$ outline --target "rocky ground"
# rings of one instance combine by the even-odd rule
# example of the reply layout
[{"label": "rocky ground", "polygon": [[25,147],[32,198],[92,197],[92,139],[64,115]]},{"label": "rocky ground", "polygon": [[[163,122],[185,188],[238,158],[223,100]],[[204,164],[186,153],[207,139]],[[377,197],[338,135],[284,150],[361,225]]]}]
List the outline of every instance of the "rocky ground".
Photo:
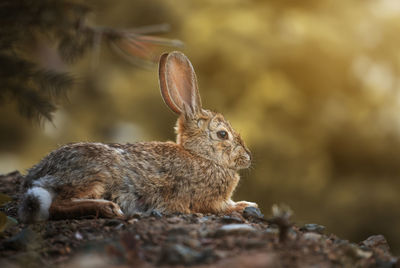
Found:
[{"label": "rocky ground", "polygon": [[339,238],[333,234],[325,234],[323,226],[312,224],[298,227],[291,224],[288,210],[275,207],[274,217],[265,219],[259,211],[249,208],[242,214],[236,213],[229,215],[205,215],[201,214],[179,215],[163,215],[154,210],[150,213],[138,214],[126,220],[88,218],[84,219],[52,221],[30,225],[12,223],[12,219],[16,218],[19,196],[18,189],[23,177],[17,172],[0,176],[0,191],[13,199],[2,206],[0,210],[10,217],[8,226],[0,235],[0,267],[96,267],[142,267],[165,266],[229,267],[400,267],[400,261],[390,253],[390,249],[384,237],[380,235],[373,236],[357,244]]}]

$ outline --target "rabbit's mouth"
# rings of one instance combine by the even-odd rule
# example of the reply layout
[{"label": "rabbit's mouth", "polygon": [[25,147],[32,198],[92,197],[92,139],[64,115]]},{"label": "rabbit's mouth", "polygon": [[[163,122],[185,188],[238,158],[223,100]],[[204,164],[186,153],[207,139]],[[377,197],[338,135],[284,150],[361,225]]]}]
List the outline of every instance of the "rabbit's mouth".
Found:
[{"label": "rabbit's mouth", "polygon": [[246,169],[250,167],[251,163],[251,155],[248,153],[244,153],[246,154],[242,154],[237,160],[235,165],[238,170],[242,169]]}]

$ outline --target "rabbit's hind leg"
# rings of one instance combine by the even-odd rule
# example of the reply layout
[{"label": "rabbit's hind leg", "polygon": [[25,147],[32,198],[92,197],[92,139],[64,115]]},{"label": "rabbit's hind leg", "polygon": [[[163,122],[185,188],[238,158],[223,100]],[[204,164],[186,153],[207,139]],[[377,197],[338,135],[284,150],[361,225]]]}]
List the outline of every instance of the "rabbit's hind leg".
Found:
[{"label": "rabbit's hind leg", "polygon": [[67,200],[62,200],[58,199],[54,200],[49,210],[50,218],[53,219],[66,219],[77,218],[85,216],[91,216],[109,218],[123,218],[124,215],[119,206],[114,202],[102,199],[80,199],[75,198]]},{"label": "rabbit's hind leg", "polygon": [[105,185],[102,179],[103,177],[100,176],[88,182],[89,178],[83,186],[79,184],[73,185],[64,185],[58,189],[58,194],[53,201],[49,209],[50,219],[80,218],[78,217],[91,216],[109,218],[119,218],[123,217],[123,213],[118,205],[111,201],[103,199],[106,194]]}]

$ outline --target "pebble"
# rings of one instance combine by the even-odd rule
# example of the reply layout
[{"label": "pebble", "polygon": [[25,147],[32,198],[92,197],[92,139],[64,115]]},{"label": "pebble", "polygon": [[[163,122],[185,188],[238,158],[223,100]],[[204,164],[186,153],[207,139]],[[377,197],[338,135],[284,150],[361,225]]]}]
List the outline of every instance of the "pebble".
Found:
[{"label": "pebble", "polygon": [[300,228],[300,231],[307,232],[315,232],[313,233],[323,234],[325,230],[325,226],[320,225],[316,224],[305,224],[304,226]]},{"label": "pebble", "polygon": [[248,206],[250,207],[246,207],[243,212],[243,216],[246,218],[254,218],[263,219],[264,217],[264,216],[261,212],[259,208]]},{"label": "pebble", "polygon": [[336,239],[332,242],[336,245],[339,245],[340,246],[348,244],[349,242],[348,240],[340,239]]},{"label": "pebble", "polygon": [[373,252],[371,251],[366,251],[359,248],[356,251],[357,256],[361,258],[370,258],[373,254]]},{"label": "pebble", "polygon": [[187,238],[189,239],[184,239],[182,242],[184,245],[189,247],[190,248],[197,248],[201,247],[201,242],[199,240],[195,239]]},{"label": "pebble", "polygon": [[74,237],[75,235],[75,239],[80,240],[84,239],[83,238],[82,234],[81,233],[77,231],[76,233],[75,231]]},{"label": "pebble", "polygon": [[220,221],[224,223],[243,223],[243,221],[240,217],[233,215],[229,215],[221,217]]},{"label": "pebble", "polygon": [[266,233],[271,234],[275,234],[273,235],[279,234],[279,229],[275,227],[267,227],[265,231]]},{"label": "pebble", "polygon": [[369,248],[379,248],[383,250],[384,251],[389,251],[390,249],[389,245],[387,241],[383,235],[375,235],[368,237],[368,238],[360,243],[363,246],[365,246]]},{"label": "pebble", "polygon": [[343,251],[345,255],[353,259],[368,258],[372,256],[373,254],[374,253],[370,250],[364,250],[360,248],[357,244],[353,243],[347,243],[345,244],[341,244],[340,247]]},{"label": "pebble", "polygon": [[207,237],[210,233],[209,229],[207,228],[206,224],[202,224],[204,225],[202,226],[198,229],[198,235],[201,237]]},{"label": "pebble", "polygon": [[211,219],[207,216],[206,216],[199,218],[198,222],[199,220],[199,223],[203,223],[210,220]]},{"label": "pebble", "polygon": [[217,230],[216,234],[217,236],[221,235],[230,234],[240,234],[253,233],[257,230],[255,228],[248,224],[231,224],[227,225],[224,225]]},{"label": "pebble", "polygon": [[179,223],[181,220],[181,218],[177,216],[173,216],[173,217],[167,219],[167,222],[173,224]]},{"label": "pebble", "polygon": [[111,220],[106,220],[103,225],[106,226],[117,226],[121,224],[122,222],[120,220],[116,219],[109,219]]},{"label": "pebble", "polygon": [[124,223],[121,223],[115,227],[115,230],[119,230],[123,228],[125,225]]},{"label": "pebble", "polygon": [[188,247],[180,244],[172,244],[174,245],[169,245],[164,248],[162,255],[159,261],[160,264],[167,264],[174,265],[178,264],[189,265],[204,261],[210,255],[207,251],[203,252],[199,252]]},{"label": "pebble", "polygon": [[181,227],[175,227],[171,228],[168,232],[168,235],[188,235],[189,231],[188,229]]},{"label": "pebble", "polygon": [[308,232],[310,233],[305,233],[303,236],[304,239],[314,241],[319,241],[317,240],[321,239],[322,235],[320,234],[319,234],[312,232]]},{"label": "pebble", "polygon": [[158,219],[162,218],[162,216],[163,216],[161,212],[157,210],[153,210],[150,212],[150,216],[154,217]]}]

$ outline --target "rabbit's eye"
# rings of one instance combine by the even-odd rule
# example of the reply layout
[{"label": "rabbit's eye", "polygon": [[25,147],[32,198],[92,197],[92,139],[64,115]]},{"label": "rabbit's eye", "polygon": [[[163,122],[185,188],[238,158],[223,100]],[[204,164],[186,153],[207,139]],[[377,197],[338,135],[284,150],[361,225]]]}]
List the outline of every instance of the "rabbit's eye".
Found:
[{"label": "rabbit's eye", "polygon": [[222,139],[223,140],[229,139],[228,138],[228,134],[227,132],[222,130],[223,131],[218,131],[217,134],[218,138]]}]

